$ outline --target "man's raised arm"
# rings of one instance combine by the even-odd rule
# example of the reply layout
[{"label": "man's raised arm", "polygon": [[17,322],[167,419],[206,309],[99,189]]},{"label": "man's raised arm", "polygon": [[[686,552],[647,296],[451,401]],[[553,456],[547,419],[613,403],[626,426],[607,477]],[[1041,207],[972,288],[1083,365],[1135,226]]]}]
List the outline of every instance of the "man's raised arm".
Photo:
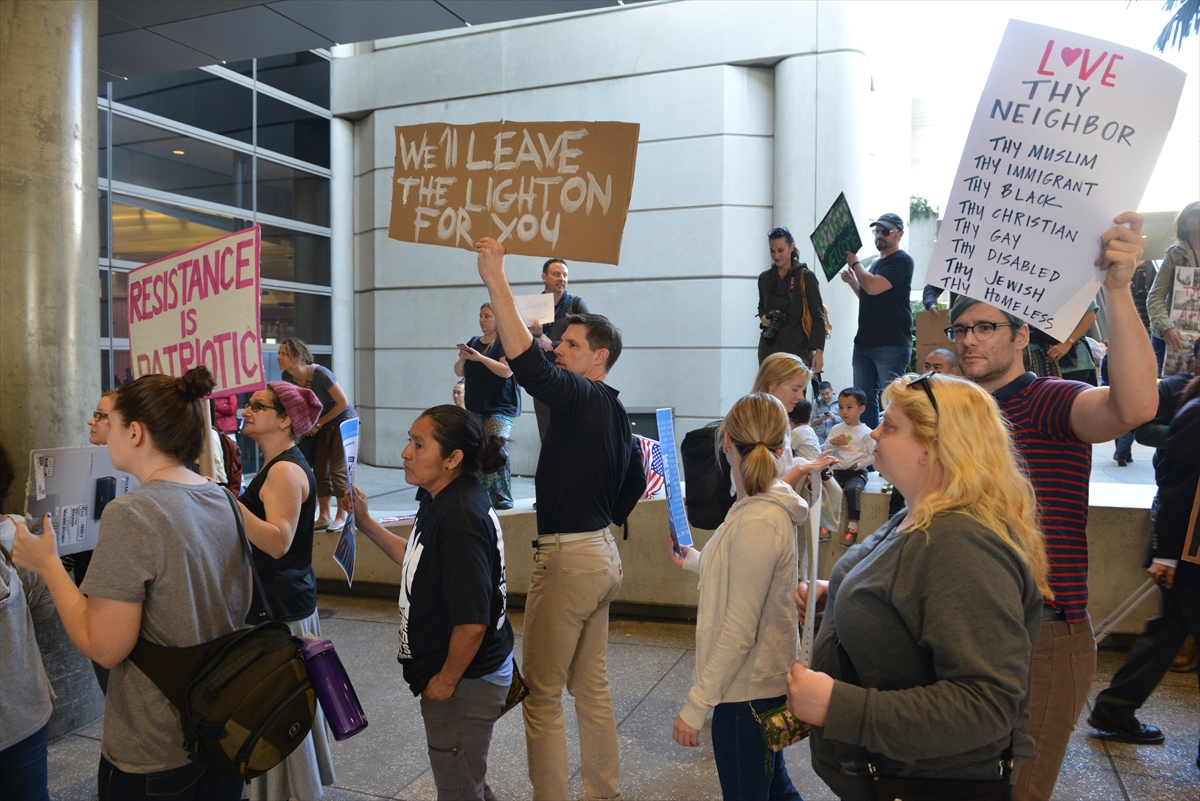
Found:
[{"label": "man's raised arm", "polygon": [[482,237],[475,242],[479,274],[487,287],[499,334],[506,356],[510,360],[522,354],[533,345],[533,339],[526,322],[520,318],[511,289],[508,284],[504,270],[504,247],[491,237]]},{"label": "man's raised arm", "polygon": [[1145,246],[1141,233],[1144,216],[1133,212],[1125,212],[1115,219],[1116,225],[1102,235],[1102,253],[1095,263],[1108,271],[1102,288],[1106,295],[1109,342],[1108,355],[1109,386],[1087,390],[1079,395],[1071,410],[1071,429],[1075,436],[1085,442],[1102,442],[1111,440],[1153,418],[1157,405],[1156,378],[1156,361],[1148,338],[1132,299],[1130,282]]}]

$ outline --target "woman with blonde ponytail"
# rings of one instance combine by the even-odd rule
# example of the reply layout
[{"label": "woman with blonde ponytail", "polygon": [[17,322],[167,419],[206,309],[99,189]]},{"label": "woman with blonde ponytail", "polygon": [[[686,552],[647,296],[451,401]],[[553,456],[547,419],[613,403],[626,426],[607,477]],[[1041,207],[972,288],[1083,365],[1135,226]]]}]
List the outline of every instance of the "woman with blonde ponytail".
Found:
[{"label": "woman with blonde ponytail", "polygon": [[[710,710],[713,714],[712,733],[714,753],[724,799],[801,799],[788,775],[782,754],[766,751],[755,715],[783,705],[788,667],[796,657],[799,644],[791,596],[797,580],[798,551],[796,529],[807,518],[807,504],[779,478],[783,470],[781,456],[789,447],[789,425],[782,401],[770,394],[757,392],[737,401],[718,429],[718,440],[731,465],[737,500],[703,550],[683,546],[671,556],[677,565],[700,573],[695,682],[674,725],[674,739],[683,746],[695,746]],[[764,761],[771,765],[771,773],[764,772]]]},{"label": "woman with blonde ponytail", "polygon": [[[1033,654],[1040,628],[1043,600],[1053,597],[1046,578],[1047,564],[1032,487],[1019,468],[1006,424],[992,395],[973,382],[941,373],[895,379],[882,393],[886,411],[872,437],[876,440],[875,465],[908,501],[908,506],[840,559],[827,582],[819,582],[810,599],[816,611],[827,607],[809,669],[796,664],[788,676],[788,708],[814,726],[810,740],[815,772],[843,799],[871,799],[883,781],[889,797],[1008,799],[1008,788],[1021,763],[1033,753],[1033,740],[1026,732]],[[809,587],[801,583],[795,596],[802,620],[810,602]]]}]

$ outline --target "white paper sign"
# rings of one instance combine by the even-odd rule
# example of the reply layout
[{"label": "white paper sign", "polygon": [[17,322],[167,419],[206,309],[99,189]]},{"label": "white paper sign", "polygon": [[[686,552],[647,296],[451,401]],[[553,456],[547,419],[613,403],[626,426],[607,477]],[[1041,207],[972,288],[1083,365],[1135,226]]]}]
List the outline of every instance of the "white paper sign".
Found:
[{"label": "white paper sign", "polygon": [[1099,289],[1104,273],[1093,265],[1100,249],[1099,238],[1119,213],[1138,207],[1173,120],[1185,80],[1184,72],[1148,53],[1071,32],[1010,20],[978,105],[930,263],[927,283],[983,301],[1009,312],[1062,341],[1071,333]]},{"label": "white paper sign", "polygon": [[554,323],[554,295],[549,293],[513,296],[521,319],[528,325],[535,321],[543,325]]}]

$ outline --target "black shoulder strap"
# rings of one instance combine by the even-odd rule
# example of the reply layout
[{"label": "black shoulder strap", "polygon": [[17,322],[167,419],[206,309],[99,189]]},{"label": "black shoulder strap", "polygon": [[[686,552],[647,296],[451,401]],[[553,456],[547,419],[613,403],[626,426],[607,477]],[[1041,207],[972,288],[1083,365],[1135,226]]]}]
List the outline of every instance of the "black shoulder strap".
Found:
[{"label": "black shoulder strap", "polygon": [[252,592],[259,592],[264,609],[269,619],[274,621],[275,617],[266,596],[265,587],[258,572],[253,554],[253,550],[245,532],[244,523],[240,505],[237,499],[229,489],[223,487],[234,513],[240,541],[250,564],[253,583]]}]

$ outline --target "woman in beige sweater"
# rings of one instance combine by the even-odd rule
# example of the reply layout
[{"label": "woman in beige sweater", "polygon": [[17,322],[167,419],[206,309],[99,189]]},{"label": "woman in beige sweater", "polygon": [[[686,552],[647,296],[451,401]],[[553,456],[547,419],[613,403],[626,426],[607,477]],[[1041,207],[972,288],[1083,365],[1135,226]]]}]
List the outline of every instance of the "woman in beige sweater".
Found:
[{"label": "woman in beige sweater", "polygon": [[[786,676],[799,646],[792,595],[797,582],[797,527],[807,518],[807,504],[789,487],[779,481],[789,428],[783,404],[769,393],[750,394],[733,405],[717,434],[730,463],[737,500],[703,551],[681,545],[681,553],[671,552],[676,564],[700,574],[695,683],[674,725],[674,739],[683,746],[696,747],[708,712],[713,711],[712,741],[724,799],[801,799],[787,773],[782,753],[769,753],[764,746],[755,716],[785,703]],[[764,759],[771,758],[772,773],[764,771]]]}]

